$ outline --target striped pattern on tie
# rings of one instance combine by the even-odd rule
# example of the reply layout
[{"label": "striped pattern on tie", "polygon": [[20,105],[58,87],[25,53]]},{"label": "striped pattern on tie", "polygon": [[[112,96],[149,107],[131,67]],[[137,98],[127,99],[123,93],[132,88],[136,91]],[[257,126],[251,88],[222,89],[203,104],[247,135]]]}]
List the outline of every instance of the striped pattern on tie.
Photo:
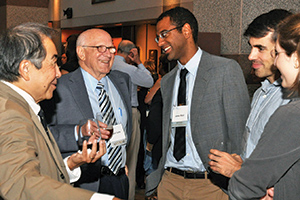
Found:
[{"label": "striped pattern on tie", "polygon": [[[116,117],[115,119],[113,108],[109,99],[109,97],[106,92],[102,83],[100,82],[99,81],[96,88],[100,91],[98,97],[99,106],[102,117],[103,122],[107,124],[112,121],[112,124],[116,125]],[[121,146],[113,147],[112,147],[110,142],[108,142],[107,149],[108,157],[109,165],[108,163],[108,167],[116,176],[122,164],[122,155]]]}]

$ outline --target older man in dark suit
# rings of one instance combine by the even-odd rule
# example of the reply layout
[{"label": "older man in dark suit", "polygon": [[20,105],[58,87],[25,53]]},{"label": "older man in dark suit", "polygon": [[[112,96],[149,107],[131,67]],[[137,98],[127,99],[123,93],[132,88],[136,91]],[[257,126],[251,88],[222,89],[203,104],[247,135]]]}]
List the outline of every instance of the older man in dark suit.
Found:
[{"label": "older man in dark suit", "polygon": [[228,199],[228,196],[217,186],[226,187],[226,178],[222,176],[209,171],[208,164],[209,160],[207,156],[212,146],[230,153],[241,153],[241,144],[243,129],[250,109],[249,96],[241,68],[235,61],[211,55],[198,47],[197,42],[198,24],[193,14],[185,8],[177,7],[163,13],[157,20],[156,29],[157,34],[156,41],[166,55],[169,60],[177,60],[178,64],[173,70],[163,77],[161,84],[161,90],[163,101],[163,143],[162,157],[157,170],[148,176],[146,186],[146,195],[150,194],[158,187],[158,199],[191,199],[214,200]]},{"label": "older man in dark suit", "polygon": [[[105,31],[100,29],[90,29],[78,35],[77,44],[77,52],[80,68],[73,72],[65,75],[58,81],[57,88],[57,93],[52,100],[54,108],[54,114],[51,119],[50,128],[57,142],[63,157],[71,153],[78,151],[78,141],[83,137],[90,137],[91,133],[85,131],[85,121],[89,118],[96,118],[97,113],[104,111],[102,114],[109,117],[112,122],[116,125],[121,126],[124,134],[124,141],[130,142],[131,130],[131,111],[130,86],[130,79],[128,75],[118,71],[110,71],[114,58],[114,54],[116,50],[113,44],[111,36]],[[128,199],[128,179],[125,173],[126,151],[126,143],[119,146],[113,147],[111,140],[107,140],[107,153],[100,160],[94,164],[83,165],[82,168],[83,173],[82,177],[76,184],[81,187],[95,191],[100,191],[103,193],[112,194],[119,198]],[[117,152],[120,154],[110,156],[109,152]],[[105,100],[102,102],[103,97],[102,94],[106,95]],[[105,130],[101,129],[102,137]],[[101,136],[95,131],[96,137]],[[116,165],[112,166],[115,160],[116,159]]]}]

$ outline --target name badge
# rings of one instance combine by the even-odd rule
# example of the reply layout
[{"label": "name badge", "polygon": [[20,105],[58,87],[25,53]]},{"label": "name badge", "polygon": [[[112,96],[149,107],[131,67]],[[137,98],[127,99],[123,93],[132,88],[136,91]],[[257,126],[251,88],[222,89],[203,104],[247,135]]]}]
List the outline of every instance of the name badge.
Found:
[{"label": "name badge", "polygon": [[122,124],[117,124],[119,125],[114,125],[113,128],[113,134],[109,141],[110,141],[112,147],[114,147],[126,144],[127,141],[124,130],[122,126]]},{"label": "name badge", "polygon": [[186,105],[182,106],[179,106],[173,107],[172,120],[172,127],[182,127],[187,125],[188,117],[188,106]]}]

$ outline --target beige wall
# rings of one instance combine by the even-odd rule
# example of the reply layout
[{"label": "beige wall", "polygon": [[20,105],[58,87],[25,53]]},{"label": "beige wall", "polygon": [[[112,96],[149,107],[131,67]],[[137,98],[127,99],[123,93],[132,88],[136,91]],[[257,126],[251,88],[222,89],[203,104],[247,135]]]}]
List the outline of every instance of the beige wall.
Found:
[{"label": "beige wall", "polygon": [[19,6],[9,5],[6,7],[7,11],[7,28],[21,24],[27,22],[37,22],[42,24],[47,25],[48,21],[48,8],[31,7],[23,6]]},{"label": "beige wall", "polygon": [[221,54],[248,54],[250,50],[247,42],[247,38],[244,38],[242,35],[244,31],[248,25],[254,18],[263,13],[271,10],[277,8],[281,8],[298,12],[300,11],[300,0],[259,0],[261,1],[253,0],[209,0],[211,1],[203,0],[194,0],[194,9],[193,11],[199,23],[199,31],[204,32],[221,32]]},{"label": "beige wall", "polygon": [[26,0],[28,1],[22,0],[23,1],[17,0],[1,0],[0,5],[0,18],[1,22],[0,26],[0,30],[5,30],[5,29],[22,23],[29,22],[39,22],[37,23],[47,24],[48,20],[48,0]]},{"label": "beige wall", "polygon": [[66,19],[66,16],[63,16],[63,12],[61,13],[62,18],[61,23],[62,28],[82,26],[88,25],[111,24],[117,23],[132,22],[142,20],[154,19],[161,13],[162,9],[162,0],[118,0],[106,2],[95,4],[91,4],[91,0],[61,0],[61,7],[63,11],[69,7],[73,9],[73,19]]}]

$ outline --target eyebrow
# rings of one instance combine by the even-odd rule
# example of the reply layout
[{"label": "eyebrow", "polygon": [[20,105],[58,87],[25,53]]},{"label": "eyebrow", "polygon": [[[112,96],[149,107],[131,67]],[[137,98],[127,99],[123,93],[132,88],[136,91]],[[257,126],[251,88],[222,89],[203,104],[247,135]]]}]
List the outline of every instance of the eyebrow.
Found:
[{"label": "eyebrow", "polygon": [[253,45],[253,47],[262,48],[267,48],[265,46],[261,45]]},{"label": "eyebrow", "polygon": [[[267,47],[259,44],[255,45],[253,45],[253,47],[260,48],[265,48]],[[252,46],[250,42],[249,40],[248,43],[252,48]]]}]

